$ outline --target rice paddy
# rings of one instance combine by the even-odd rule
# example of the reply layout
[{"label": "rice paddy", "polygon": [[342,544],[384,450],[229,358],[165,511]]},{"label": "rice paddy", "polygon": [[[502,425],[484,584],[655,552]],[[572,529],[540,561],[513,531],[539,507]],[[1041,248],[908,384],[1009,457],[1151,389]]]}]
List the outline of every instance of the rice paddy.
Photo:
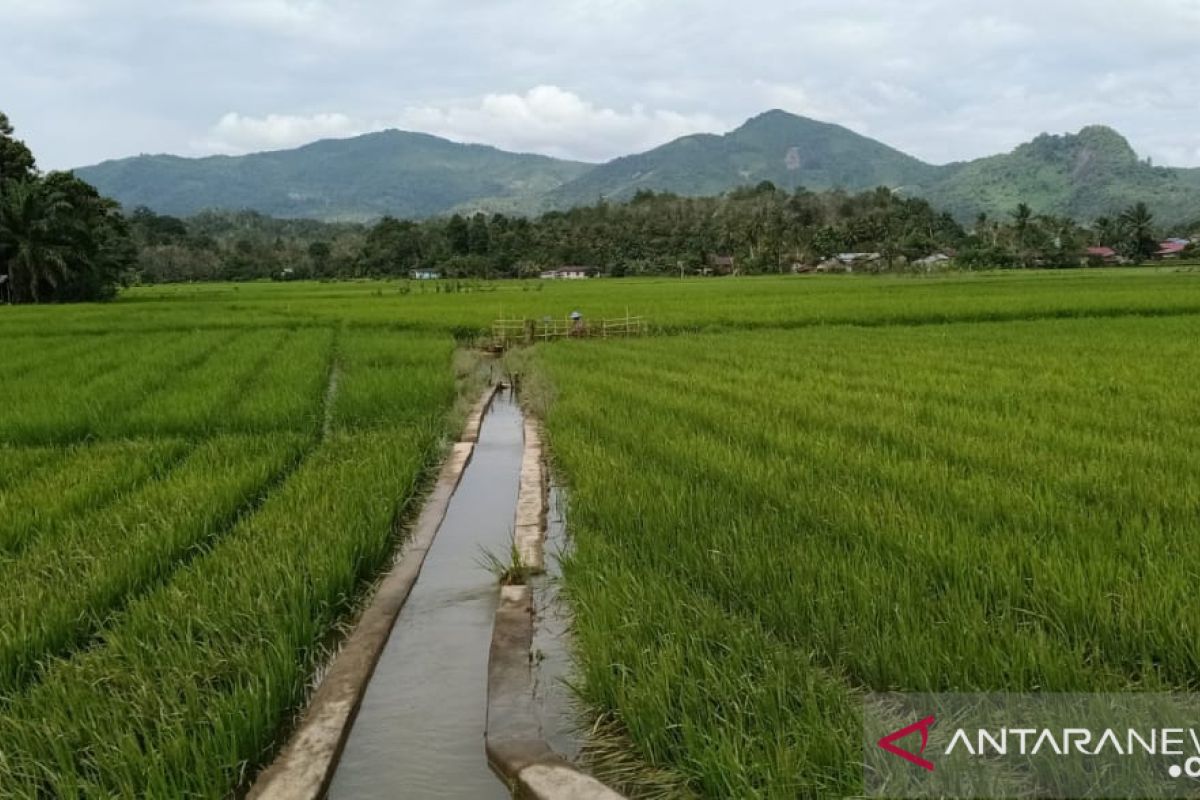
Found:
[{"label": "rice paddy", "polygon": [[[11,340],[21,369],[0,387],[5,413],[0,421],[0,784],[0,797],[222,797],[244,788],[279,742],[337,632],[403,536],[401,521],[419,500],[423,479],[439,458],[457,397],[452,338],[382,329],[344,330],[342,323],[282,326],[252,313],[240,325],[39,337],[34,327]],[[128,308],[103,307],[117,326],[128,323]],[[72,308],[50,310],[69,319]]]},{"label": "rice paddy", "polygon": [[565,572],[576,620],[582,693],[590,706],[613,713],[648,764],[674,771],[703,797],[815,797],[861,795],[861,691],[1194,691],[1200,688],[1196,521],[1200,516],[1200,439],[1194,421],[1200,394],[1200,318],[1186,316],[881,327],[843,327],[608,343],[603,349],[569,342],[540,353],[555,394],[547,420],[556,469],[570,487],[569,521],[577,546]]},{"label": "rice paddy", "polygon": [[528,399],[545,416],[554,474],[567,486],[572,550],[563,585],[575,613],[576,683],[589,712],[606,717],[639,767],[632,778],[669,774],[674,793],[716,798],[840,797],[861,791],[858,698],[862,690],[983,690],[1200,689],[1195,523],[1199,513],[1200,277],[1150,269],[922,278],[795,278],[434,285],[382,283],[207,285],[130,290],[112,305],[1,308],[0,457],[0,798],[223,797],[240,794],[280,745],[330,647],[393,552],[471,392],[462,347],[497,317],[644,314],[660,334],[636,340],[553,342],[518,355]]}]

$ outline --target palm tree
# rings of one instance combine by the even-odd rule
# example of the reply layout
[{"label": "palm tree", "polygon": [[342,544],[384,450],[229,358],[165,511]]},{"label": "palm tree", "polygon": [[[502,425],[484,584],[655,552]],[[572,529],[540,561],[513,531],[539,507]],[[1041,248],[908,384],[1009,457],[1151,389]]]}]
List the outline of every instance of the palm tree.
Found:
[{"label": "palm tree", "polygon": [[1152,230],[1154,219],[1153,215],[1144,202],[1139,202],[1122,212],[1120,216],[1121,222],[1127,226],[1130,233],[1139,237],[1152,238]]},{"label": "palm tree", "polygon": [[1097,244],[1103,246],[1112,246],[1118,237],[1119,231],[1118,223],[1111,218],[1106,216],[1100,216],[1095,221],[1093,227],[1096,234]]},{"label": "palm tree", "polygon": [[1027,250],[1027,236],[1029,227],[1033,217],[1032,209],[1025,203],[1020,203],[1011,214],[1014,220],[1018,260],[1022,266],[1029,266],[1031,259]]},{"label": "palm tree", "polygon": [[1126,236],[1125,248],[1130,256],[1138,259],[1150,256],[1157,250],[1157,243],[1154,233],[1154,217],[1144,202],[1138,202],[1120,214],[1119,220],[1125,230]]},{"label": "palm tree", "polygon": [[1031,207],[1024,203],[1020,203],[1012,213],[1019,240],[1023,241],[1025,232],[1033,216]]},{"label": "palm tree", "polygon": [[39,288],[43,283],[56,288],[68,275],[69,269],[65,250],[55,239],[55,218],[70,209],[64,198],[47,192],[37,183],[26,181],[8,183],[0,200],[0,252],[6,265],[9,290],[13,302],[39,301]]}]

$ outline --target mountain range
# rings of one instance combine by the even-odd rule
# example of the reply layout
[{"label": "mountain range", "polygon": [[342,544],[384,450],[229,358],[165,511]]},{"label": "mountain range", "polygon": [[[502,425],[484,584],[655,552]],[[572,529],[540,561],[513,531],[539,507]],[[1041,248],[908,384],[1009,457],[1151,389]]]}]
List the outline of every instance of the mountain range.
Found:
[{"label": "mountain range", "polygon": [[1156,167],[1138,157],[1126,139],[1110,128],[1092,125],[1074,134],[1040,136],[1008,153],[944,165],[932,165],[846,128],[776,110],[757,116],[730,133],[688,135],[653,149],[597,165],[505,151],[490,146],[462,144],[429,135],[391,130],[338,140],[324,140],[298,148],[239,156],[188,158],[166,155],[143,155],[76,169],[75,173],[127,207],[147,206],[162,214],[187,215],[211,208],[252,209],[272,216],[364,221],[386,215],[413,218],[477,211],[529,214],[630,197],[642,189],[698,196],[718,194],[738,186],[770,181],[780,188],[865,190],[883,185],[926,200],[966,222],[980,213],[1003,216],[1023,201],[1036,212],[1066,215],[1082,220],[1115,213],[1137,201],[1145,201],[1164,223],[1200,218],[1200,169]]}]

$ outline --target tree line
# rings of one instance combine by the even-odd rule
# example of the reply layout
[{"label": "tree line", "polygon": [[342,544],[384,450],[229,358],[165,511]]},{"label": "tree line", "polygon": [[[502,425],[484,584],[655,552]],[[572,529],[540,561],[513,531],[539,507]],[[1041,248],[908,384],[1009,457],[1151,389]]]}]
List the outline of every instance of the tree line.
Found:
[{"label": "tree line", "polygon": [[[969,230],[920,199],[905,197],[885,188],[860,193],[784,191],[765,183],[713,197],[696,198],[644,191],[625,203],[601,203],[529,218],[480,213],[417,221],[385,217],[369,225],[274,219],[251,212],[207,212],[184,221],[137,208],[129,219],[138,247],[138,279],[149,282],[223,279],[405,277],[416,271],[434,271],[446,278],[510,278],[535,276],[546,269],[568,265],[587,267],[610,276],[695,274],[709,270],[716,259],[746,274],[777,273],[815,266],[843,253],[871,253],[868,269],[883,271],[930,269],[929,257],[964,269],[1077,267],[1088,262],[1087,247],[1110,246],[1121,260],[1136,264],[1151,258],[1159,246],[1159,231],[1144,203],[1085,226],[1067,217],[1039,214],[1023,203],[1000,219],[980,216]],[[1107,260],[1093,255],[1092,264]]]}]

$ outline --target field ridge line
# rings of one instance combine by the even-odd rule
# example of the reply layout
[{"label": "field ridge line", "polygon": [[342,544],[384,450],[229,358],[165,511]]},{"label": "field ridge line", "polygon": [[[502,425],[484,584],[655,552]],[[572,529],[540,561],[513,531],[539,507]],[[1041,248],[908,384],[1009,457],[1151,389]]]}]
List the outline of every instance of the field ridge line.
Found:
[{"label": "field ridge line", "polygon": [[332,436],[334,423],[334,406],[341,376],[342,367],[339,349],[339,343],[341,328],[335,328],[332,339],[329,345],[330,349],[329,363],[327,368],[328,374],[325,391],[322,398],[321,414],[320,441],[326,441]]}]

